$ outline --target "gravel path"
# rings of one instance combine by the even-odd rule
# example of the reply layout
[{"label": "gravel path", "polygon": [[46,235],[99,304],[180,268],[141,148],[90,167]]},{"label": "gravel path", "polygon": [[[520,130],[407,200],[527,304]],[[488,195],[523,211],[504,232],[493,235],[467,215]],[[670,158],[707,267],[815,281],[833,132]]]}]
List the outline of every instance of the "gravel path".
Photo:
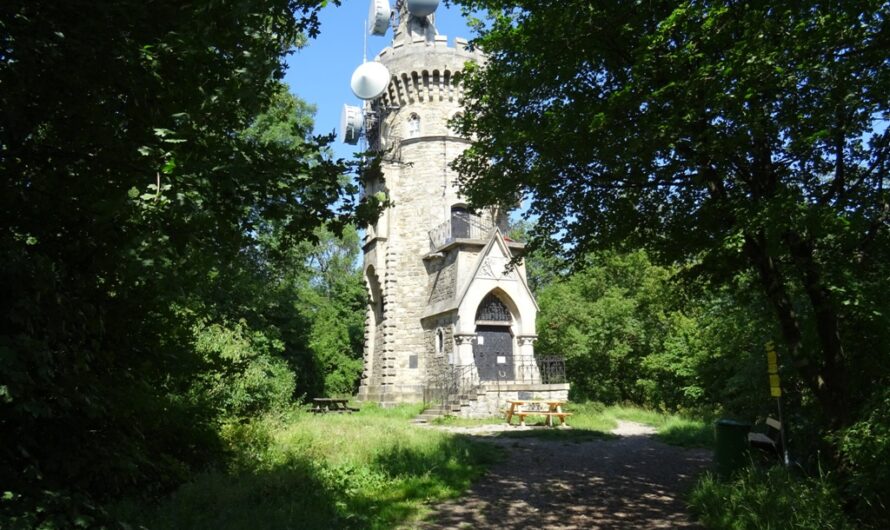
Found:
[{"label": "gravel path", "polygon": [[518,428],[495,425],[467,428],[451,427],[446,430],[475,436],[506,447],[507,457],[496,465],[461,498],[436,506],[422,529],[534,529],[702,528],[688,516],[683,495],[693,483],[695,476],[710,465],[711,451],[696,449],[684,449],[663,444],[652,437],[654,428],[623,420],[613,432],[619,438],[579,442],[530,438],[503,438],[491,436],[499,430]]}]

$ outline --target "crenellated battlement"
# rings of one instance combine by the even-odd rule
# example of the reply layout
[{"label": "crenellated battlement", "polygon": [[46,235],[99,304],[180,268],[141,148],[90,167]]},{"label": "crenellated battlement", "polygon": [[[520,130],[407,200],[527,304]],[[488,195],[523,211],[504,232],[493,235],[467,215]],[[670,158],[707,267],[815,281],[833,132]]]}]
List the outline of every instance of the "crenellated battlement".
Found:
[{"label": "crenellated battlement", "polygon": [[447,36],[437,34],[432,42],[418,36],[410,43],[398,42],[377,54],[376,60],[386,65],[392,75],[391,81],[385,92],[375,103],[387,107],[403,106],[417,103],[448,102],[461,103],[463,98],[463,89],[461,79],[463,68],[467,61],[482,63],[485,59],[480,51],[468,49],[468,40],[461,38],[455,38],[453,47],[448,46]]}]

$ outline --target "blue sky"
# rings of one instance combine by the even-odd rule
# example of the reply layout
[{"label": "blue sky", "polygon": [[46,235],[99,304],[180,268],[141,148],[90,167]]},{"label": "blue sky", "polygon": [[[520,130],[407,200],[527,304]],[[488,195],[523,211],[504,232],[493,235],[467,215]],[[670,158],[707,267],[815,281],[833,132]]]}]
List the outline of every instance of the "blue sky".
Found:
[{"label": "blue sky", "polygon": [[[321,34],[304,48],[293,53],[288,59],[288,69],[285,81],[291,86],[291,91],[304,100],[317,106],[315,133],[326,134],[338,129],[342,104],[360,105],[360,101],[350,92],[349,83],[352,73],[362,62],[364,39],[364,23],[368,15],[369,0],[345,0],[340,7],[328,7],[320,12]],[[440,34],[447,35],[451,46],[455,37],[472,38],[472,34],[458,8],[440,5],[436,14],[436,25]],[[391,29],[385,37],[367,36],[369,60],[391,43],[392,35]],[[350,146],[337,141],[333,146],[336,157],[348,158],[358,150],[358,146]]]}]

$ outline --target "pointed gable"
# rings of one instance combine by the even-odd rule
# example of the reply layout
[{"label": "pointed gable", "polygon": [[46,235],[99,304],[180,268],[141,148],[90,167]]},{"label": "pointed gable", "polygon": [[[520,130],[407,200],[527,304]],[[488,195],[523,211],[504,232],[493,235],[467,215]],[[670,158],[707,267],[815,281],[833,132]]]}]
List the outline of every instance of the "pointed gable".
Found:
[{"label": "pointed gable", "polygon": [[521,296],[527,296],[537,312],[539,308],[525,279],[515,267],[506,270],[509,262],[514,258],[500,230],[496,228],[492,236],[477,258],[477,260],[472,272],[462,286],[455,301],[457,307],[461,306],[473,286],[480,283],[491,284],[491,280],[498,282],[517,282]]}]

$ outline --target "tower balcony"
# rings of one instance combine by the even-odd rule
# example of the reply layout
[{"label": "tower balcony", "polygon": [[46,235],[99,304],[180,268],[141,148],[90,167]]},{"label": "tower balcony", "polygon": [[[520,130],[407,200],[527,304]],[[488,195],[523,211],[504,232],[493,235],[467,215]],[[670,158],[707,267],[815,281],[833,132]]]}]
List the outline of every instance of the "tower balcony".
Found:
[{"label": "tower balcony", "polygon": [[487,240],[495,228],[499,228],[502,234],[507,235],[512,228],[504,215],[497,220],[488,215],[482,216],[469,213],[465,211],[452,210],[450,219],[429,231],[430,249],[432,253],[443,247],[459,240],[483,242]]}]

